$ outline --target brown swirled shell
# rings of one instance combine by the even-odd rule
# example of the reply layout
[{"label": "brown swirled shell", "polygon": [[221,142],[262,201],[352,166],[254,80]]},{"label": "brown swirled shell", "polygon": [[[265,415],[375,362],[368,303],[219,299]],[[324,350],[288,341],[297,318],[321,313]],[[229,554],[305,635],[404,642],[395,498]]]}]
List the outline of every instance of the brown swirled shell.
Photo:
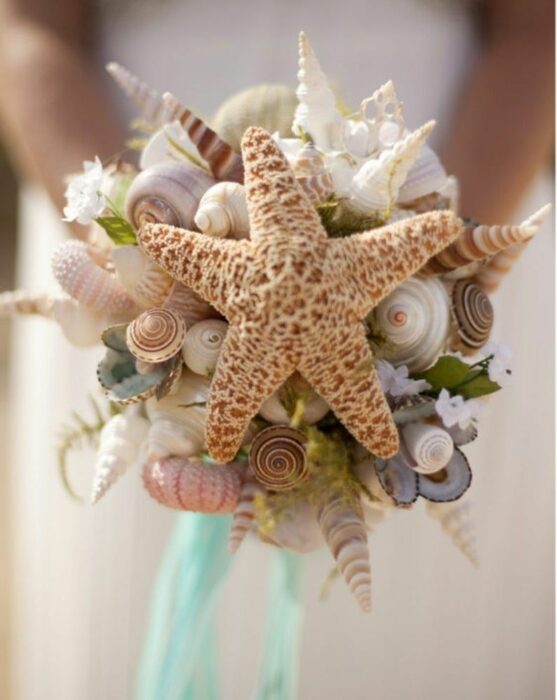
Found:
[{"label": "brown swirled shell", "polygon": [[287,426],[276,425],[265,429],[256,435],[252,443],[249,455],[249,463],[256,479],[267,488],[275,491],[288,490],[298,485],[308,477],[309,469],[306,452],[304,447],[305,439],[304,435],[298,431]]},{"label": "brown swirled shell", "polygon": [[460,280],[455,283],[452,294],[452,307],[451,311],[456,327],[453,344],[465,354],[472,354],[485,345],[490,335],[494,319],[494,312],[491,302],[483,290],[477,285],[467,280]]},{"label": "brown swirled shell", "polygon": [[162,362],[175,356],[181,349],[185,336],[185,324],[181,315],[171,309],[163,308],[153,308],[141,314],[128,326],[126,339],[129,351],[137,358],[146,362]]}]

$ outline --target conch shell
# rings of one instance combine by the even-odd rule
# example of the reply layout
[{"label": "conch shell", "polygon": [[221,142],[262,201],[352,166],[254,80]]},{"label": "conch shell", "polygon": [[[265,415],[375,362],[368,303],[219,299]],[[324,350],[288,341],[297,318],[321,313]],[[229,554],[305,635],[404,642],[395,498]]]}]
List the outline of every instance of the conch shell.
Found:
[{"label": "conch shell", "polygon": [[169,114],[162,99],[158,93],[143,82],[126,68],[116,62],[111,62],[106,65],[107,71],[122,90],[134,103],[146,119],[151,123],[155,125],[159,125],[167,123],[170,119]]},{"label": "conch shell", "polygon": [[187,332],[183,343],[182,354],[185,363],[191,371],[204,376],[210,377],[214,371],[229,325],[224,321],[213,319],[209,319],[200,322],[191,327]]},{"label": "conch shell", "polygon": [[199,230],[205,234],[217,237],[225,237],[229,236],[236,239],[249,238],[249,220],[244,186],[235,182],[220,182],[208,189],[201,199],[194,221]]},{"label": "conch shell", "polygon": [[427,502],[426,507],[427,513],[433,518],[439,521],[442,528],[451,539],[456,546],[473,565],[477,567],[479,564],[477,551],[476,530],[471,515],[471,506],[470,502],[464,499],[453,503],[439,503]]},{"label": "conch shell", "polygon": [[113,263],[118,277],[126,289],[129,295],[140,308],[147,309],[156,306],[162,306],[170,294],[174,281],[172,277],[145,255],[138,246],[132,245],[116,246],[111,252]]},{"label": "conch shell", "polygon": [[128,349],[136,358],[145,362],[156,363],[166,362],[180,352],[185,338],[186,327],[181,315],[174,310],[162,308],[153,308],[144,312],[129,324],[126,337]]}]

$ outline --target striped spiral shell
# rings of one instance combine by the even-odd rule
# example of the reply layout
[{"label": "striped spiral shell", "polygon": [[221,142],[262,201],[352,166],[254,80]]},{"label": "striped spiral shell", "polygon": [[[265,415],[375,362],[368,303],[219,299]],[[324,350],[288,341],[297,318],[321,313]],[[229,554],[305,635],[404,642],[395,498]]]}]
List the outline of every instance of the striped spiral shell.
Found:
[{"label": "striped spiral shell", "polygon": [[215,180],[205,171],[189,162],[164,162],[145,169],[135,178],[127,192],[125,204],[127,218],[138,230],[143,223],[162,223],[187,229],[192,229],[194,222],[194,217],[200,200],[205,191],[215,184]]},{"label": "striped spiral shell", "polygon": [[240,467],[234,464],[220,465],[206,465],[194,460],[181,457],[168,457],[155,462],[149,462],[144,466],[143,475],[144,485],[151,496],[160,503],[172,509],[216,514],[233,512],[237,505],[241,489]]},{"label": "striped spiral shell", "polygon": [[324,160],[313,144],[307,143],[302,148],[292,162],[292,168],[296,177],[297,181],[302,187],[308,196],[313,205],[325,200],[332,195],[334,190],[332,177],[325,167]]},{"label": "striped spiral shell", "polygon": [[244,186],[235,182],[219,182],[207,190],[201,199],[195,218],[195,224],[202,232],[215,237],[225,237],[229,236],[236,239],[249,238],[249,220]]},{"label": "striped spiral shell", "polygon": [[55,250],[51,260],[53,275],[62,288],[73,298],[84,305],[98,311],[115,314],[128,311],[134,308],[134,303],[119,280],[106,269],[110,261],[105,252],[100,248],[75,240],[62,242]]},{"label": "striped spiral shell", "polygon": [[126,337],[128,348],[135,357],[146,362],[162,362],[171,358],[180,351],[185,337],[185,323],[179,314],[169,309],[159,308],[153,308],[143,313],[129,324]]},{"label": "striped spiral shell", "polygon": [[338,497],[332,499],[318,510],[318,520],[325,540],[335,559],[339,572],[343,577],[364,613],[371,611],[371,572],[367,539],[367,534],[360,502],[355,500],[348,502]]},{"label": "striped spiral shell", "polygon": [[454,451],[454,443],[449,433],[440,427],[423,423],[410,423],[403,426],[401,430],[405,445],[411,459],[408,461],[416,472],[425,474],[434,473],[444,468],[450,460]]},{"label": "striped spiral shell", "polygon": [[309,474],[309,469],[304,444],[306,439],[298,430],[285,426],[271,426],[258,433],[252,443],[249,455],[249,462],[256,479],[267,488],[274,491],[288,490],[295,487],[307,478]]},{"label": "striped spiral shell", "polygon": [[208,164],[213,174],[217,179],[243,183],[244,172],[242,158],[230,145],[224,141],[205,123],[177,100],[172,94],[167,92],[162,96],[174,119],[178,120],[198,150],[199,154]]},{"label": "striped spiral shell", "polygon": [[107,71],[122,90],[133,102],[137,106],[144,117],[151,123],[155,125],[160,125],[168,122],[170,119],[167,109],[160,95],[126,68],[116,62],[111,62],[106,65]]},{"label": "striped spiral shell", "polygon": [[200,322],[191,327],[186,334],[182,349],[183,360],[190,370],[197,374],[208,376],[212,374],[216,366],[229,325],[224,321],[213,319],[209,319]]},{"label": "striped spiral shell", "polygon": [[422,279],[414,277],[407,280],[399,286],[376,307],[374,314],[375,323],[393,344],[393,349],[387,350],[386,359],[395,364],[406,364],[411,371],[424,370],[433,363],[444,348],[448,337],[450,328],[449,299],[443,284],[435,279]]},{"label": "striped spiral shell", "polygon": [[254,524],[255,516],[255,495],[265,493],[263,487],[254,480],[251,474],[242,485],[238,502],[234,511],[228,539],[228,550],[230,554],[235,554]]},{"label": "striped spiral shell", "polygon": [[490,335],[494,320],[494,312],[491,302],[483,290],[477,285],[466,280],[460,280],[455,283],[452,294],[452,314],[456,327],[454,345],[465,354],[472,354],[484,346]]}]

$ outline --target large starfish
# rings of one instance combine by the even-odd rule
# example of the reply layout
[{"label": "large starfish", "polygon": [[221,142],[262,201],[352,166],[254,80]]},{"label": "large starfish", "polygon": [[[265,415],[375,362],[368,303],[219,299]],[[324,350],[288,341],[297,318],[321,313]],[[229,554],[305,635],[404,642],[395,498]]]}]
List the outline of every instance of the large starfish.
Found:
[{"label": "large starfish", "polygon": [[253,126],[244,133],[242,147],[251,239],[245,240],[220,239],[162,224],[145,224],[139,232],[138,241],[147,254],[173,276],[198,293],[228,319],[230,325],[211,385],[205,438],[209,452],[217,461],[228,462],[235,456],[250,422],[264,401],[297,369],[327,402],[344,426],[371,452],[385,459],[398,451],[398,433],[378,380],[362,320],[394,287],[419,270],[424,263],[458,236],[463,224],[451,211],[431,212],[347,238],[329,239],[312,204],[297,182],[285,158],[267,131]]}]

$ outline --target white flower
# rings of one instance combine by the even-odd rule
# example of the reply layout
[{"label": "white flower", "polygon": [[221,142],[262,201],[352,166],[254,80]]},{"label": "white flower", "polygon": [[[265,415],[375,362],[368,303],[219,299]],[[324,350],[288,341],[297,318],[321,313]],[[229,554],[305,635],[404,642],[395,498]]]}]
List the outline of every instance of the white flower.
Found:
[{"label": "white flower", "polygon": [[435,408],[437,413],[441,418],[445,427],[450,428],[457,424],[462,429],[468,428],[473,418],[477,417],[482,407],[481,402],[473,399],[469,400],[465,400],[459,395],[452,397],[446,389],[442,389],[435,404]]},{"label": "white flower", "polygon": [[76,221],[81,224],[87,225],[101,215],[106,206],[104,198],[100,191],[103,180],[103,166],[97,155],[94,161],[83,161],[84,173],[71,178],[65,193],[67,205],[64,209],[64,221]]},{"label": "white flower", "polygon": [[486,356],[493,355],[492,359],[488,363],[488,373],[490,380],[502,386],[508,385],[510,381],[512,362],[512,352],[508,345],[502,344],[489,343],[482,349],[482,353]]},{"label": "white flower", "polygon": [[415,395],[432,387],[424,380],[414,380],[408,377],[409,371],[407,366],[403,365],[396,368],[386,361],[379,359],[376,363],[376,367],[383,392],[388,393],[394,397],[408,396]]}]

